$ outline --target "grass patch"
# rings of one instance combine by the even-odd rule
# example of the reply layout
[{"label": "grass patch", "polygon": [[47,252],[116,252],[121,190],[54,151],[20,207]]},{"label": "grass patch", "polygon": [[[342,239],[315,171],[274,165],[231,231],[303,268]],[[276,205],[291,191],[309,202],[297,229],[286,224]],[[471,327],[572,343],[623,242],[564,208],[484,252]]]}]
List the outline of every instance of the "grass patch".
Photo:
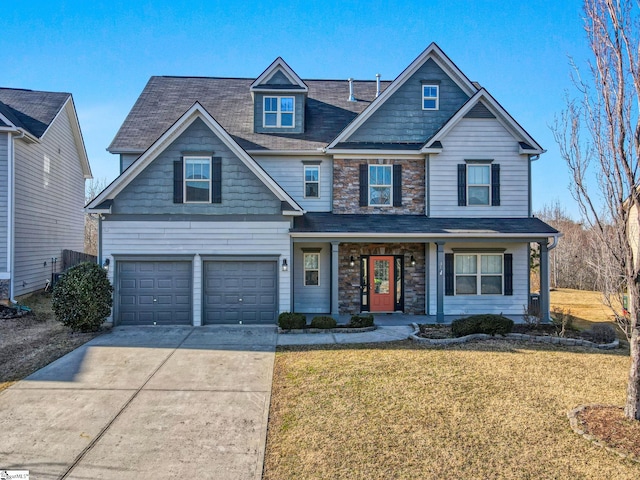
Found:
[{"label": "grass patch", "polygon": [[640,465],[617,457],[575,435],[569,426],[565,413],[580,404],[593,403],[623,405],[629,356],[624,351],[602,352],[578,347],[568,350],[548,345],[523,345],[501,339],[444,348],[434,348],[407,342],[356,346],[294,347],[279,350],[276,356],[264,475],[263,479],[412,479],[473,478],[534,479],[547,478],[640,479]]}]

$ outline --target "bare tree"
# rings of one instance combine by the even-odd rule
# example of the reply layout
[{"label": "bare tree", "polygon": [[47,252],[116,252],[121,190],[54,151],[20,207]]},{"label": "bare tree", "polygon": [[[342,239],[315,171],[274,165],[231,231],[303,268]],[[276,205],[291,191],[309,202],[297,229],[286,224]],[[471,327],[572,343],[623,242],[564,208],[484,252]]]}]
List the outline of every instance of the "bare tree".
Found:
[{"label": "bare tree", "polygon": [[[97,255],[98,245],[98,219],[96,214],[85,214],[84,245],[85,252],[93,255]],[[107,185],[107,181],[104,177],[99,179],[92,179],[86,184],[85,191],[85,204],[87,204],[97,196]]]},{"label": "bare tree", "polygon": [[[583,79],[574,64],[574,82],[579,94],[577,99],[567,99],[567,108],[554,125],[554,136],[573,176],[572,192],[580,207],[582,215],[596,236],[603,256],[600,261],[610,262],[619,281],[608,286],[619,291],[626,287],[628,293],[630,364],[625,412],[626,418],[640,420],[640,341],[638,319],[640,301],[640,263],[634,255],[632,242],[638,242],[630,234],[631,225],[639,221],[640,203],[638,156],[640,149],[640,124],[638,118],[640,95],[640,64],[638,53],[640,34],[640,17],[638,4],[630,0],[584,0],[585,28],[592,58],[589,64],[588,77]],[[595,183],[590,180],[595,172]]]}]

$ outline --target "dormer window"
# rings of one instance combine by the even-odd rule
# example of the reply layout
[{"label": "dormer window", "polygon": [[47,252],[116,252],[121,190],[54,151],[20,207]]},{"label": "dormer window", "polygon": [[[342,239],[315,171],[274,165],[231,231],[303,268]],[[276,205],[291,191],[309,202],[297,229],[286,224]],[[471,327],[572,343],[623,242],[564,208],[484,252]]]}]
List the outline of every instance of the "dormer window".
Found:
[{"label": "dormer window", "polygon": [[294,97],[276,97],[266,96],[264,99],[264,110],[263,127],[283,128],[293,128],[295,125],[294,119],[295,101]]}]

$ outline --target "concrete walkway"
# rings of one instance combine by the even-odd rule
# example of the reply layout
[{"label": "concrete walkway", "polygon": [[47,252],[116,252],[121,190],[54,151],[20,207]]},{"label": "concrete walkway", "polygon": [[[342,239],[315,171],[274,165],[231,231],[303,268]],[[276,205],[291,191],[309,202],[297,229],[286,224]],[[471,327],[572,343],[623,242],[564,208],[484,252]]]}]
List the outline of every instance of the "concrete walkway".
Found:
[{"label": "concrete walkway", "polygon": [[0,393],[0,469],[29,470],[31,479],[154,479],[158,478],[239,479],[261,479],[276,340],[276,327],[126,327],[98,337],[6,390]]},{"label": "concrete walkway", "polygon": [[406,340],[413,331],[413,328],[409,325],[393,325],[391,326],[379,326],[374,330],[369,332],[355,333],[282,333],[278,335],[277,342],[278,346],[297,345],[317,345],[339,343],[339,344],[360,343],[371,343]]}]

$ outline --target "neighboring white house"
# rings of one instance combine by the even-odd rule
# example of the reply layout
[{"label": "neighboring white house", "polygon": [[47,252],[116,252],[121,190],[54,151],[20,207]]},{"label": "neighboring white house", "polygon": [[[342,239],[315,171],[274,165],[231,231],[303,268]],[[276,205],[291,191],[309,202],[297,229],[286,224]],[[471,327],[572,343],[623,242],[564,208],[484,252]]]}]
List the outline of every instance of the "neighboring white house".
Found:
[{"label": "neighboring white house", "polygon": [[43,288],[53,272],[60,269],[62,249],[84,252],[84,220],[85,180],[91,178],[91,172],[75,108],[71,94],[7,88],[0,88],[0,302]]},{"label": "neighboring white house", "polygon": [[[520,315],[529,301],[529,244],[540,244],[542,278],[548,278],[548,248],[556,242],[559,233],[531,214],[531,163],[545,151],[484,88],[469,80],[436,44],[432,44],[393,81],[302,80],[280,57],[255,78],[152,77],[108,149],[119,155],[121,175],[88,205],[88,211],[101,214],[99,261],[109,263],[114,289],[114,323],[123,324],[275,323],[278,312],[349,314],[361,312],[398,312],[431,316],[441,322],[446,314],[493,313]],[[542,281],[541,308],[548,315],[549,285]]]}]

